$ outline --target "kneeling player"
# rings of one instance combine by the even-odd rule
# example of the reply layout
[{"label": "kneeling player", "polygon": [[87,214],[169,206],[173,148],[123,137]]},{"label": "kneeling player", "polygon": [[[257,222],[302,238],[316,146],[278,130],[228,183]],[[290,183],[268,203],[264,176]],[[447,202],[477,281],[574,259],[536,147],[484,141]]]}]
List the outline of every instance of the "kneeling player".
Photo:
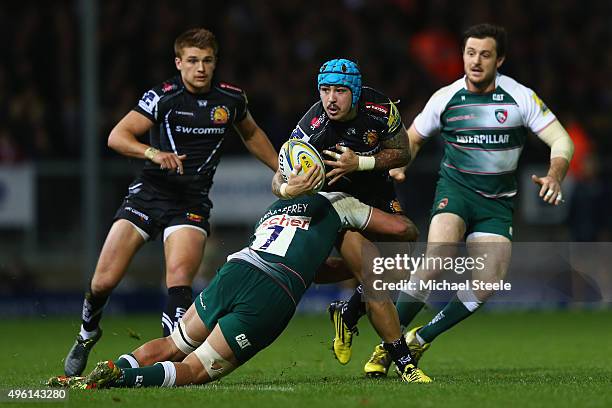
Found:
[{"label": "kneeling player", "polygon": [[[130,354],[123,355],[116,361],[102,361],[87,377],[79,378],[55,377],[48,381],[50,385],[67,385],[73,388],[170,386],[208,383],[227,375],[274,341],[287,326],[301,297],[313,281],[316,272],[333,247],[339,232],[346,229],[366,230],[377,233],[394,233],[405,228],[408,221],[404,216],[388,214],[364,204],[345,193],[320,193],[287,200],[278,200],[267,209],[257,224],[249,246],[231,255],[211,283],[196,299],[171,335],[148,342]],[[432,381],[414,363],[404,339],[400,337],[397,341],[384,345],[400,369],[403,381],[422,383]],[[311,172],[311,187],[317,185],[323,174],[318,170]]]}]

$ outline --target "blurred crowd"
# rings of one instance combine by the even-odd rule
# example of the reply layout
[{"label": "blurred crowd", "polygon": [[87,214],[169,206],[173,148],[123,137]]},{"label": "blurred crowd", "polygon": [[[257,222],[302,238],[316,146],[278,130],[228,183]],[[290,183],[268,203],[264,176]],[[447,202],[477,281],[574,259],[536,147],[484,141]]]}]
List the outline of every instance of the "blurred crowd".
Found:
[{"label": "blurred crowd", "polygon": [[[612,126],[612,89],[609,85],[612,68],[612,2],[591,1],[588,8],[579,0],[502,0],[498,1],[470,0],[459,2],[448,0],[346,0],[222,1],[107,0],[98,2],[99,138],[102,147],[112,126],[135,105],[145,90],[174,75],[173,39],[188,27],[203,26],[215,32],[221,46],[217,77],[235,83],[247,91],[253,116],[277,146],[287,137],[299,118],[317,98],[315,75],[322,60],[342,56],[359,61],[366,83],[401,101],[400,106],[405,123],[409,124],[434,90],[461,76],[460,35],[467,26],[486,21],[504,25],[509,33],[508,58],[501,71],[533,88],[563,123],[576,123],[588,138],[593,149],[608,157],[612,152],[610,137]],[[59,158],[79,158],[82,143],[80,90],[81,16],[79,0],[36,1],[27,0],[3,5],[0,14],[1,37],[7,39],[0,74],[0,163]],[[226,151],[239,152],[241,143],[226,143]],[[105,156],[113,153],[104,147]]]}]

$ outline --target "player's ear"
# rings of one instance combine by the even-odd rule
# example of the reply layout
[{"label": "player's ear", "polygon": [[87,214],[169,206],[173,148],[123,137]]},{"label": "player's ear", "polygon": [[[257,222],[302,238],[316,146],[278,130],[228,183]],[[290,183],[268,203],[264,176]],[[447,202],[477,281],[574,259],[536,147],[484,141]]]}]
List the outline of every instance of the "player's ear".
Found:
[{"label": "player's ear", "polygon": [[175,65],[178,71],[179,70],[180,72],[181,68],[181,58],[179,57],[175,57]]},{"label": "player's ear", "polygon": [[496,68],[499,69],[505,60],[505,55],[504,57],[498,58],[497,59],[496,64]]}]

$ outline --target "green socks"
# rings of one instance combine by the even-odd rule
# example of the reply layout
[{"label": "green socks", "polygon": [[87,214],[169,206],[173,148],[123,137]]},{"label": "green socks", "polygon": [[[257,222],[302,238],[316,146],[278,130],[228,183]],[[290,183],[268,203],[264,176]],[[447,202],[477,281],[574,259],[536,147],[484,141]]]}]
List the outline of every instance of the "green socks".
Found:
[{"label": "green socks", "polygon": [[425,304],[424,302],[406,293],[401,292],[396,303],[396,307],[401,327],[403,332],[409,325],[419,312],[421,311]]},{"label": "green socks", "polygon": [[426,325],[417,331],[417,335],[421,337],[424,342],[429,343],[435,339],[439,335],[449,329],[475,312],[482,304],[470,289],[469,291],[459,291],[443,309]]},{"label": "green socks", "polygon": [[150,387],[154,386],[163,387],[171,387],[175,385],[176,377],[176,370],[174,364],[168,361],[164,361],[153,365],[139,368],[126,368],[122,369],[122,375],[120,379],[115,382],[114,386],[119,387]]}]

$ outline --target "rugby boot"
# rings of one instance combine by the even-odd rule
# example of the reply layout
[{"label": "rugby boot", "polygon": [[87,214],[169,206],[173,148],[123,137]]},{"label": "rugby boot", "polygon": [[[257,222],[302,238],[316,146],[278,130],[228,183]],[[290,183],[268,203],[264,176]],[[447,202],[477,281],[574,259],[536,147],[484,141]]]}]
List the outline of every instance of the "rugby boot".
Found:
[{"label": "rugby boot", "polygon": [[45,383],[48,387],[63,388],[70,388],[71,384],[75,383],[84,379],[86,377],[78,376],[72,376],[72,377],[64,375],[59,376],[51,377]]},{"label": "rugby boot", "polygon": [[419,368],[412,364],[408,364],[404,369],[403,373],[401,374],[401,378],[403,382],[414,383],[421,383],[421,384],[434,382],[429,376],[428,376]]},{"label": "rugby boot", "polygon": [[107,388],[113,384],[117,380],[121,377],[122,373],[121,369],[115,365],[113,361],[109,360],[98,362],[95,367],[90,374],[85,377],[85,382],[89,385],[95,384],[97,388]]},{"label": "rugby boot", "polygon": [[375,348],[370,358],[366,363],[364,367],[364,370],[366,377],[377,378],[386,376],[389,368],[392,362],[392,360],[388,352],[384,348],[380,343]]},{"label": "rugby boot", "polygon": [[431,343],[426,343],[422,345],[419,342],[416,337],[416,332],[423,326],[419,326],[412,329],[405,334],[405,339],[410,351],[411,355],[416,365],[422,357],[425,351],[429,349]]},{"label": "rugby boot", "polygon": [[80,376],[86,367],[89,354],[96,343],[98,342],[102,335],[102,330],[99,328],[96,336],[89,339],[83,339],[80,334],[78,334],[75,342],[65,359],[64,371],[67,376]]},{"label": "rugby boot", "polygon": [[89,384],[87,383],[85,378],[83,377],[78,377],[81,378],[71,383],[69,387],[71,389],[81,389],[86,390],[91,389],[95,389],[99,388],[97,383],[93,383]]},{"label": "rugby boot", "polygon": [[352,343],[354,335],[358,335],[358,331],[357,327],[352,328],[348,328],[342,317],[342,311],[347,302],[343,301],[336,301],[331,303],[328,309],[331,321],[334,326],[335,334],[332,345],[332,349],[335,357],[339,363],[345,365],[350,361],[352,354]]}]

